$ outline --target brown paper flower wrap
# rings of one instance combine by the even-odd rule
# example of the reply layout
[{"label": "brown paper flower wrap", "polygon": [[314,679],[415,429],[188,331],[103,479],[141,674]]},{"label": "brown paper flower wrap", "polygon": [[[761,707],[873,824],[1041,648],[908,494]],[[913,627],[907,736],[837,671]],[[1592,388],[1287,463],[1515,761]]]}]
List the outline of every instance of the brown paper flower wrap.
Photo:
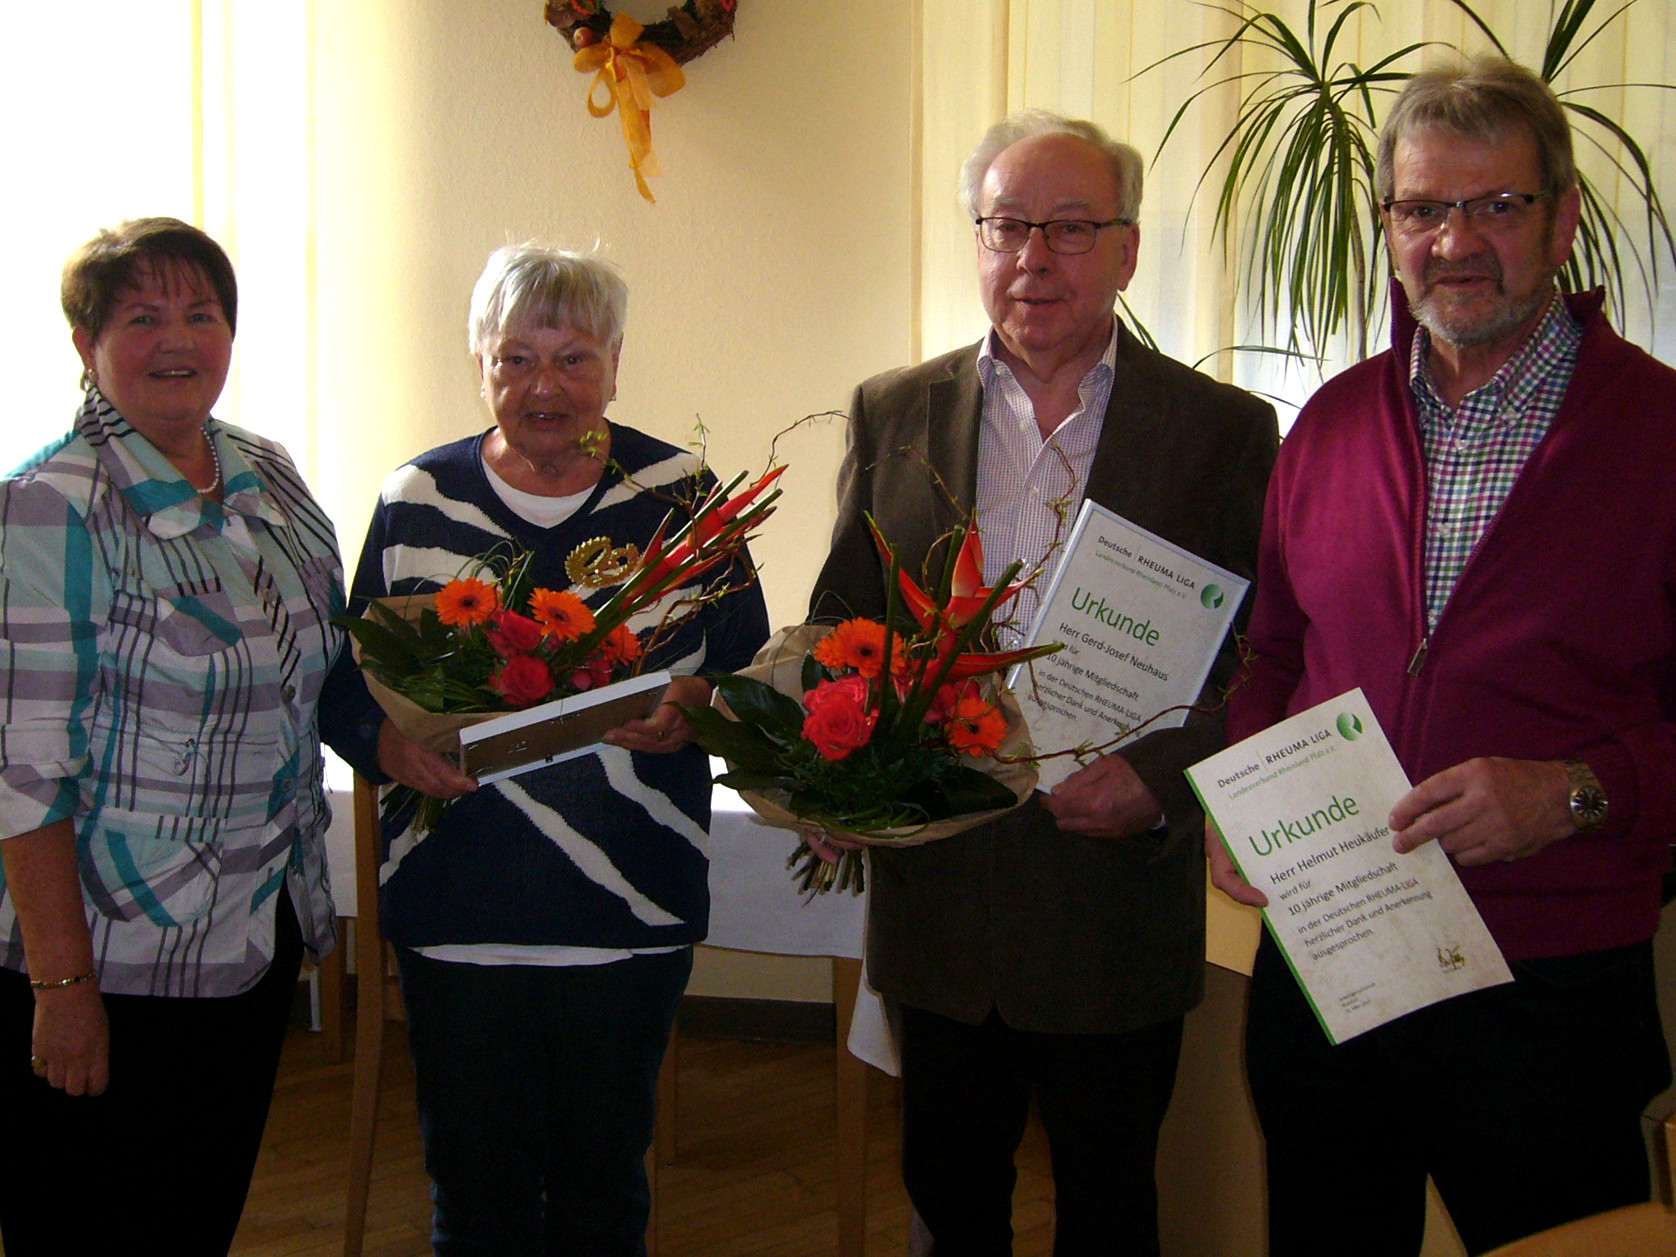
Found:
[{"label": "brown paper flower wrap", "polygon": [[[1060,649],[1056,645],[1000,653],[977,650],[993,608],[1015,594],[1016,564],[994,588],[981,586],[983,562],[977,529],[969,525],[952,536],[944,572],[928,594],[906,574],[881,536],[874,537],[890,568],[884,622],[858,618],[834,625],[804,625],[780,631],[743,673],[716,679],[717,701],[712,707],[686,711],[700,745],[729,764],[718,782],[736,788],[755,811],[771,823],[804,831],[817,830],[865,846],[911,846],[951,836],[1021,806],[1036,786],[1037,774],[1024,717],[998,677],[1007,667]],[[861,886],[864,875],[859,851],[846,852],[834,868],[801,847],[792,857],[806,891]]]}]

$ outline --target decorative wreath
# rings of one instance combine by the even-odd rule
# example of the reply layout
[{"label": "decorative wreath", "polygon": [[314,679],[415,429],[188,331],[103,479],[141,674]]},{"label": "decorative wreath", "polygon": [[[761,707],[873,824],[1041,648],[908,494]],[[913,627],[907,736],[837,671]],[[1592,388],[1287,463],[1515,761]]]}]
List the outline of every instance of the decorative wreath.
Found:
[{"label": "decorative wreath", "polygon": [[[736,0],[686,0],[669,8],[668,17],[645,27],[640,40],[665,50],[679,65],[693,60],[733,33]],[[545,20],[567,38],[578,52],[608,38],[614,17],[604,0],[546,0]]]}]

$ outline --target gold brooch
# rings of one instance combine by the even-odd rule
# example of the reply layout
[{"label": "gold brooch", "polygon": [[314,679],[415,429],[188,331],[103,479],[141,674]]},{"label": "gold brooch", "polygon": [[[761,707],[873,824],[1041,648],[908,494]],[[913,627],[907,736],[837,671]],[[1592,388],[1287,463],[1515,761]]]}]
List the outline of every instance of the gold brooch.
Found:
[{"label": "gold brooch", "polygon": [[578,546],[566,560],[565,570],[572,583],[598,589],[619,583],[631,573],[639,561],[638,548],[632,544],[615,548],[609,538],[597,537]]}]

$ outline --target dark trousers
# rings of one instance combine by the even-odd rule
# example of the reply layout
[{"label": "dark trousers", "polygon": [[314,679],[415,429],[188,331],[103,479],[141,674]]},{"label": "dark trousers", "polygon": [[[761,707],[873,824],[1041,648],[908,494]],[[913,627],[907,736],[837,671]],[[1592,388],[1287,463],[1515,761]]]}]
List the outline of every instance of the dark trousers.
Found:
[{"label": "dark trousers", "polygon": [[438,961],[398,947],[427,1169],[433,1180],[433,1246],[439,1257],[642,1257],[650,1201],[643,1159],[652,1139],[657,1075],[692,964],[692,948],[584,966],[484,965]]},{"label": "dark trousers", "polygon": [[1119,1035],[1054,1034],[1014,1030],[994,1013],[975,1027],[922,1010],[901,1008],[903,1091],[903,1174],[910,1198],[933,1238],[935,1257],[1004,1257],[1012,1251],[1011,1202],[1016,1176],[1013,1159],[1025,1129],[1033,1093],[1049,1140],[1055,1186],[1055,1257],[1083,1257],[1090,1254],[1158,1254],[1155,1164],[1158,1134],[1173,1091],[1182,1035],[1181,1018]]},{"label": "dark trousers", "polygon": [[1338,1257],[1351,1236],[1364,1257],[1412,1257],[1421,1249],[1429,1171],[1469,1252],[1478,1253],[1559,1223],[1649,1198],[1650,1182],[1641,1127],[1641,1110],[1671,1079],[1656,1002],[1651,944],[1511,965],[1516,982],[1455,997],[1334,1047],[1329,1044],[1277,949],[1265,935],[1253,974],[1247,1044],[1248,1073],[1267,1149],[1271,1257]]},{"label": "dark trousers", "polygon": [[275,960],[254,988],[227,998],[181,998],[105,995],[110,1029],[110,1085],[100,1097],[71,1097],[35,1077],[29,1066],[34,999],[24,976],[0,970],[0,1235],[7,1257],[89,1257],[121,1250],[168,1252],[172,1257],[225,1257],[237,1229],[261,1142],[303,952],[300,933],[288,894],[282,890],[277,910]]}]

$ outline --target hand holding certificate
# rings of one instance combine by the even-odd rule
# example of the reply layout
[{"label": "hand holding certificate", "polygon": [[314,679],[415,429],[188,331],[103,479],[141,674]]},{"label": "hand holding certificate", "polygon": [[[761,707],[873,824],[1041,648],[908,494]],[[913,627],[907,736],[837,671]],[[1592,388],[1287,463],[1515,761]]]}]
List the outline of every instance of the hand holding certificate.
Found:
[{"label": "hand holding certificate", "polygon": [[1190,782],[1223,836],[1242,876],[1269,899],[1264,919],[1332,1042],[1341,1042],[1418,1008],[1476,989],[1512,980],[1504,960],[1443,850],[1431,843],[1405,855],[1395,852],[1386,819],[1410,784],[1359,689],[1294,716],[1187,770]]}]

